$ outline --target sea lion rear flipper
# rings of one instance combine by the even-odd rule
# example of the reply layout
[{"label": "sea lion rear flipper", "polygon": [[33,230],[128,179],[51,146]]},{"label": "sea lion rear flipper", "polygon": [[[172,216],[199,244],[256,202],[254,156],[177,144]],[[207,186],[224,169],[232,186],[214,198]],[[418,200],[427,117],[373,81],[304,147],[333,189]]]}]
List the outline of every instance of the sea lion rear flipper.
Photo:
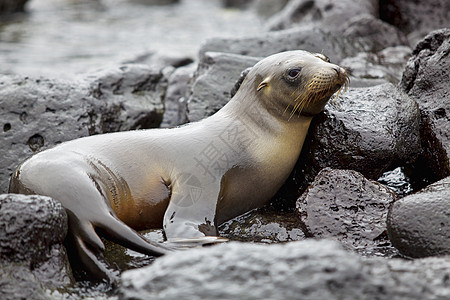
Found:
[{"label": "sea lion rear flipper", "polygon": [[171,251],[171,250],[163,245],[147,240],[114,216],[110,215],[102,219],[101,223],[95,225],[100,230],[102,234],[110,240],[132,250],[148,255],[155,256],[160,256],[165,254]]},{"label": "sea lion rear flipper", "polygon": [[97,257],[98,254],[94,253],[79,236],[74,236],[73,239],[77,254],[81,262],[90,274],[94,276],[98,279],[105,279],[109,282],[113,283],[118,281],[118,273],[113,271],[112,269],[108,269],[105,264],[100,261]]}]

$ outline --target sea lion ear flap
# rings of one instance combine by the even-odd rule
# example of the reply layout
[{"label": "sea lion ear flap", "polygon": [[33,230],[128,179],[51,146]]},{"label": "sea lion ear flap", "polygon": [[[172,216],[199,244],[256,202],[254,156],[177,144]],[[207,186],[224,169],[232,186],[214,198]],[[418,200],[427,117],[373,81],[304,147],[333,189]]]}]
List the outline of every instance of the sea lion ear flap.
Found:
[{"label": "sea lion ear flap", "polygon": [[268,86],[269,85],[270,77],[265,78],[259,85],[258,84],[257,91],[259,91],[264,88]]},{"label": "sea lion ear flap", "polygon": [[241,72],[240,77],[233,87],[230,92],[231,96],[231,99],[236,94],[246,77],[248,73],[249,73],[252,68],[253,67],[248,67],[250,68],[247,68],[243,71]]}]

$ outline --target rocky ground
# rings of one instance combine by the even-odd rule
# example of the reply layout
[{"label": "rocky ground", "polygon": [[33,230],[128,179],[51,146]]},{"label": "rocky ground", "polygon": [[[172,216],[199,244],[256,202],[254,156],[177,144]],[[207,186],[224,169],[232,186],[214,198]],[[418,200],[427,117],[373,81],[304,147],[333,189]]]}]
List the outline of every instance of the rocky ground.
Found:
[{"label": "rocky ground", "polygon": [[[68,80],[20,75],[0,75],[0,193],[6,193],[9,177],[19,163],[37,151],[67,140],[105,132],[172,126],[201,119],[214,113],[229,100],[242,72],[262,57],[285,50],[302,49],[326,54],[335,63],[347,68],[352,75],[350,89],[338,99],[329,103],[323,113],[314,119],[297,165],[286,183],[268,206],[227,222],[220,227],[220,234],[238,242],[177,252],[154,261],[109,244],[106,257],[116,269],[139,268],[123,272],[117,287],[76,285],[77,289],[72,288],[74,281],[63,243],[67,227],[66,215],[58,202],[47,197],[0,194],[0,294],[2,299],[32,298],[39,299],[93,297],[120,299],[198,298],[295,299],[450,299],[450,24],[450,9],[448,1],[368,0],[349,1],[306,0],[276,1],[249,1],[224,1],[224,5],[260,13],[266,27],[263,34],[234,38],[214,38],[204,42],[197,57],[167,57],[151,55]],[[3,14],[24,10],[16,1],[0,1],[0,10]],[[164,238],[159,230],[145,233],[149,238],[160,241]]]}]

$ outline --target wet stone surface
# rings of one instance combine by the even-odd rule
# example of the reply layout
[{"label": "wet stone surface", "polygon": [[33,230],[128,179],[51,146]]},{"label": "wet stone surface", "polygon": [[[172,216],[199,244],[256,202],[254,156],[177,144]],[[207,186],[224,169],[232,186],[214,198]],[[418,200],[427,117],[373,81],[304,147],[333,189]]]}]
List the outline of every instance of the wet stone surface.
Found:
[{"label": "wet stone surface", "polygon": [[246,214],[233,219],[223,224],[218,228],[220,236],[225,237],[233,241],[264,243],[279,243],[302,240],[305,239],[305,235],[302,230],[298,218],[291,212],[281,212],[265,207],[265,208],[254,210]]},{"label": "wet stone surface", "polygon": [[325,112],[315,117],[312,122],[298,161],[289,179],[279,192],[277,197],[291,203],[297,199],[292,199],[293,194],[299,196],[315,178],[319,171],[326,167],[337,169],[350,169],[358,171],[368,178],[376,180],[385,172],[391,170],[393,166],[401,166],[414,162],[421,152],[419,128],[420,117],[417,104],[410,98],[391,84],[384,84],[379,86],[360,88],[352,88],[337,100],[331,100],[325,108]]},{"label": "wet stone surface", "polygon": [[390,209],[387,222],[389,237],[395,247],[403,254],[410,257],[420,257],[450,255],[450,176],[414,194],[405,197],[395,202]]},{"label": "wet stone surface", "polygon": [[346,249],[352,250],[365,255],[373,255],[390,256],[397,253],[390,245],[386,231],[386,219],[389,207],[397,197],[393,191],[379,183],[364,178],[360,173],[349,170],[333,170],[325,167],[317,176],[314,181],[297,201],[296,208],[297,213],[304,225],[304,229],[307,236],[319,238],[331,238],[340,241]]}]

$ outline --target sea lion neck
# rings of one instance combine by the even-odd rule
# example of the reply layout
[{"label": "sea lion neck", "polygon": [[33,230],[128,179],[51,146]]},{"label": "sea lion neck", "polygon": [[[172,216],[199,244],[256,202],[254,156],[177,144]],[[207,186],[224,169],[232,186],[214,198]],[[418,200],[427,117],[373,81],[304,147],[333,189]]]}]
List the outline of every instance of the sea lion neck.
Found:
[{"label": "sea lion neck", "polygon": [[232,123],[236,118],[241,122],[245,122],[247,125],[274,135],[286,134],[287,131],[293,140],[294,138],[295,140],[296,132],[300,132],[309,126],[313,116],[303,116],[299,115],[293,118],[289,118],[289,114],[283,112],[283,108],[261,100],[255,92],[248,92],[248,84],[246,87],[242,87],[228,103],[212,117],[222,119],[229,119]]}]

